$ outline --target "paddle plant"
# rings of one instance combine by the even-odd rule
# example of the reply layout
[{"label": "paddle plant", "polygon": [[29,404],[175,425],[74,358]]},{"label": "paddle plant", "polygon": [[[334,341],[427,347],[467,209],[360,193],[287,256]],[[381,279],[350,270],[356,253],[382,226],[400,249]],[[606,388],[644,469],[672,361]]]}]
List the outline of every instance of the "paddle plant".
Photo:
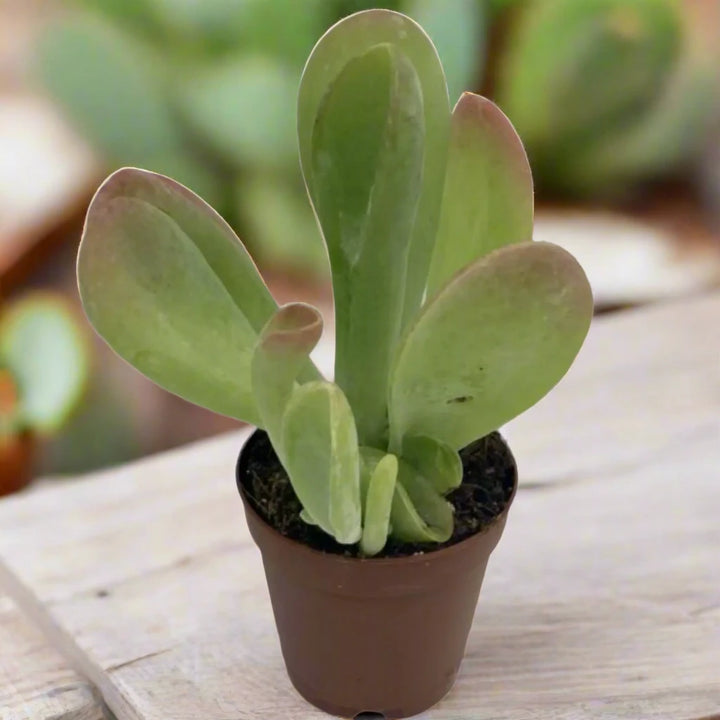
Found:
[{"label": "paddle plant", "polygon": [[718,111],[716,87],[717,57],[684,17],[683,3],[672,0],[585,0],[538,0],[517,4],[499,60],[499,71],[495,88],[497,100],[515,124],[526,145],[542,187],[572,196],[623,197],[643,182],[677,172],[698,156]]},{"label": "paddle plant", "polygon": [[18,489],[27,478],[31,456],[32,438],[52,435],[62,427],[80,399],[88,374],[88,360],[85,339],[73,315],[62,301],[50,295],[35,293],[0,309],[0,494],[11,489]]},{"label": "paddle plant", "polygon": [[356,544],[368,557],[381,551],[389,535],[406,542],[445,542],[453,532],[453,508],[445,496],[463,480],[459,449],[503,425],[543,397],[565,374],[584,340],[592,314],[591,292],[581,267],[567,252],[552,244],[532,242],[533,192],[530,169],[519,138],[502,112],[484,97],[465,93],[451,112],[443,70],[431,41],[415,22],[396,12],[375,10],[353,14],[330,29],[315,46],[302,75],[298,100],[298,139],[303,177],[330,259],[334,292],[336,349],[334,382],[322,377],[309,356],[321,336],[323,321],[317,308],[299,302],[277,307],[240,240],[216,212],[197,196],[170,178],[130,167],[115,172],[101,185],[89,209],[78,258],[79,289],[89,320],[116,352],[161,386],[190,401],[265,429],[303,507],[302,517],[344,544]]},{"label": "paddle plant", "polygon": [[[326,277],[327,262],[298,170],[295,142],[295,91],[306,56],[321,33],[340,18],[369,3],[362,0],[67,0],[65,12],[53,17],[38,40],[34,67],[39,82],[66,118],[96,152],[109,171],[125,165],[140,166],[175,177],[208,200],[236,230],[241,229],[251,243],[250,249],[262,265]],[[420,20],[437,44],[444,61],[453,95],[477,83],[484,50],[485,12],[479,0],[454,0],[448,4],[429,0],[388,0],[392,6]]]}]

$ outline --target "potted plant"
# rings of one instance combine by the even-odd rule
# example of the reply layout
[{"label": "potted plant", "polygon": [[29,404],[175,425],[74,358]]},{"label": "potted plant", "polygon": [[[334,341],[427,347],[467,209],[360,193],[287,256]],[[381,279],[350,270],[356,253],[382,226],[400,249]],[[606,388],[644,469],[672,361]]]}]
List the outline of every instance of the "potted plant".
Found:
[{"label": "potted plant", "polygon": [[84,339],[73,315],[59,298],[43,293],[34,293],[10,305],[0,316],[0,496],[14,492],[24,487],[30,480],[37,439],[48,436],[61,428],[81,396],[87,376],[87,356]]},{"label": "potted plant", "polygon": [[376,10],[353,14],[330,29],[317,44],[304,69],[297,103],[301,168],[332,264],[336,335],[335,381],[323,378],[309,357],[323,330],[319,311],[301,302],[277,307],[237,236],[206,203],[175,181],[140,169],[121,169],[105,181],[91,203],[78,256],[79,287],[88,318],[116,352],[163,387],[192,401],[260,427],[240,453],[236,476],[251,532],[261,549],[287,670],[298,691],[317,707],[347,717],[367,710],[398,718],[421,712],[449,692],[460,664],[488,558],[501,535],[517,482],[514,459],[495,430],[543,397],[563,377],[584,340],[592,314],[592,296],[583,270],[569,254],[553,244],[532,242],[533,197],[530,170],[520,140],[499,108],[480,96],[464,94],[451,114],[443,72],[432,44],[417,23],[396,12]]}]

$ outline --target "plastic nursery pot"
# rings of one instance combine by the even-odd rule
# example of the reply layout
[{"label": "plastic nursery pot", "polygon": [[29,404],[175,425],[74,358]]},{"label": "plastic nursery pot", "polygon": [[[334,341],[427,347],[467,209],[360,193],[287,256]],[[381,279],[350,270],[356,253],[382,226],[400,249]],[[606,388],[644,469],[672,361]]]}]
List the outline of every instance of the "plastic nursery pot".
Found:
[{"label": "plastic nursery pot", "polygon": [[403,557],[362,559],[321,552],[281,535],[258,515],[248,500],[243,483],[248,474],[246,469],[261,436],[256,431],[241,450],[236,474],[250,532],[261,551],[273,609],[287,671],[294,686],[307,701],[329,713],[350,719],[363,712],[381,713],[386,718],[403,718],[423,712],[443,698],[453,686],[461,662],[489,556],[501,537],[517,484],[517,471],[509,448],[503,443],[513,474],[513,489],[505,509],[484,530],[456,544],[435,551]]},{"label": "plastic nursery pot", "polygon": [[34,440],[30,434],[25,434],[9,439],[0,439],[0,496],[7,495],[18,491],[25,487],[30,481],[35,444]]}]

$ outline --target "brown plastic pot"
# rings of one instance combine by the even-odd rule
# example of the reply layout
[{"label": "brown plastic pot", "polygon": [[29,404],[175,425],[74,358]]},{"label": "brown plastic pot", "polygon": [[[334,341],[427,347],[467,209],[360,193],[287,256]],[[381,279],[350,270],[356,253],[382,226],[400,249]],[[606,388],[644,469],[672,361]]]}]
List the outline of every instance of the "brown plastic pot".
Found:
[{"label": "brown plastic pot", "polygon": [[0,496],[7,495],[19,491],[30,482],[35,443],[31,435],[25,434],[19,437],[8,440],[0,440]]},{"label": "brown plastic pot", "polygon": [[[259,516],[247,500],[242,483],[258,435],[256,431],[243,447],[238,461],[237,480],[251,534],[261,551],[272,604],[288,676],[299,693],[313,705],[331,714],[351,719],[363,712],[381,713],[386,718],[403,718],[423,712],[443,698],[453,686],[464,653],[489,555],[500,540],[517,484],[516,470],[512,494],[506,508],[487,529],[457,544],[424,554],[395,558],[357,559],[321,552],[281,535]],[[514,467],[511,451],[505,447]]]}]

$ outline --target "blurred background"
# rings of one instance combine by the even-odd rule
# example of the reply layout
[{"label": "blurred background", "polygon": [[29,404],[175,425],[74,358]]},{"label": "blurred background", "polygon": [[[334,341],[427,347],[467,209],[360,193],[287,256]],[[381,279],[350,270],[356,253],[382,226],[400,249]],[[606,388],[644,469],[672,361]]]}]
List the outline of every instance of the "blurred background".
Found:
[{"label": "blurred background", "polygon": [[320,34],[344,15],[377,5],[404,11],[425,27],[441,53],[453,103],[465,88],[493,97],[513,121],[531,157],[537,192],[536,238],[561,243],[579,257],[591,280],[599,313],[700,292],[720,283],[720,0],[389,0],[381,5],[363,0],[0,0],[0,495],[41,474],[59,477],[109,466],[228,429],[235,423],[193,407],[157,388],[121,362],[94,337],[79,308],[73,267],[84,211],[97,184],[111,169],[130,164],[171,175],[193,189],[219,210],[247,244],[278,300],[307,299],[332,312],[326,256],[302,186],[295,137],[295,95],[304,60]]}]

